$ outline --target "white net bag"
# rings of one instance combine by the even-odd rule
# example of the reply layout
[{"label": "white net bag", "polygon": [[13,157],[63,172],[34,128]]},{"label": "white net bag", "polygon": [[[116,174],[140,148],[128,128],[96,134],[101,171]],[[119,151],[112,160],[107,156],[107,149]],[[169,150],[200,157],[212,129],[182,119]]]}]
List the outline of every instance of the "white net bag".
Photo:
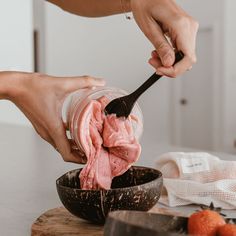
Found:
[{"label": "white net bag", "polygon": [[221,160],[217,157],[207,153],[199,152],[194,153],[172,152],[161,155],[156,162],[156,168],[160,170],[163,174],[164,180],[164,187],[160,201],[162,203],[172,207],[191,204],[200,204],[209,205],[212,201],[215,207],[220,207],[224,209],[236,209],[236,161],[227,161]]}]

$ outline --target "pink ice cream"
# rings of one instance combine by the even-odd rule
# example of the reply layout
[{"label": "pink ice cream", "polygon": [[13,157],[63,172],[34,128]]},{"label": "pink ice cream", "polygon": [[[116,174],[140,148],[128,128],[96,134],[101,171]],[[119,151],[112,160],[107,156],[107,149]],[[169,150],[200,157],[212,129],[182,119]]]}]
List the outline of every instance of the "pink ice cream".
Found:
[{"label": "pink ice cream", "polygon": [[135,138],[131,122],[131,116],[127,119],[121,118],[117,118],[114,114],[105,116],[104,111],[105,106],[108,104],[109,100],[104,96],[96,100],[92,100],[85,108],[78,125],[78,134],[87,159],[87,163],[80,174],[81,189],[110,189],[112,180],[116,176],[123,174],[139,158],[141,151],[141,146]]}]

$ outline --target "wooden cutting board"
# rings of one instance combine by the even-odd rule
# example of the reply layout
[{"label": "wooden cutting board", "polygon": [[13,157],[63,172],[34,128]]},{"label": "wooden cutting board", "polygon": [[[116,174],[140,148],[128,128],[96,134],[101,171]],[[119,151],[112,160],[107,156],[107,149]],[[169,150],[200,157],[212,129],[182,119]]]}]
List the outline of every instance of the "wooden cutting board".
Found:
[{"label": "wooden cutting board", "polygon": [[98,226],[90,223],[74,216],[67,211],[64,207],[60,207],[60,208],[51,209],[40,216],[33,224],[31,230],[31,235],[34,236],[64,236],[68,235],[73,236],[85,236],[89,235],[94,236],[102,236],[103,234],[103,226]]},{"label": "wooden cutting board", "polygon": [[[60,207],[49,210],[40,216],[33,224],[31,230],[31,236],[69,236],[67,235],[74,236],[85,236],[89,235],[94,236],[103,236],[103,226],[97,225],[92,224],[88,222],[78,218],[69,213],[64,207]],[[149,211],[155,213],[172,215],[179,216],[184,216],[179,212],[175,212],[169,209],[157,207],[154,207]]]}]

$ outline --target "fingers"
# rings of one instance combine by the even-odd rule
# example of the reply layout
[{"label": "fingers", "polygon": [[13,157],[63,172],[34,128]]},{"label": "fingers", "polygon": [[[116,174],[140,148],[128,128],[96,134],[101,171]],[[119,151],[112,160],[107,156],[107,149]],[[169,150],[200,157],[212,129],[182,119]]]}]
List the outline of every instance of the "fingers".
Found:
[{"label": "fingers", "polygon": [[61,84],[63,91],[65,91],[67,94],[77,90],[80,89],[91,87],[105,86],[105,82],[103,79],[91,77],[92,76],[79,76],[81,77],[57,78],[61,81],[60,85]]},{"label": "fingers", "polygon": [[68,140],[70,144],[71,150],[76,152],[78,155],[86,159],[86,157],[84,153],[80,151],[80,150],[77,145],[73,140],[69,139]]},{"label": "fingers", "polygon": [[193,64],[196,62],[196,58],[195,54],[191,54],[191,56],[185,55],[184,54],[184,58],[181,61],[177,63],[173,66],[169,67],[164,67],[161,62],[156,52],[157,51],[153,51],[151,55],[153,57],[149,59],[149,64],[151,65],[156,69],[156,73],[159,75],[164,75],[168,77],[174,78],[182,74],[187,70],[189,70],[191,69]]},{"label": "fingers", "polygon": [[[73,156],[75,159],[76,160],[80,159],[78,160],[80,160],[79,164],[86,164],[87,163],[87,159],[85,155],[83,154],[85,153],[82,153],[77,150],[72,150],[71,152]],[[77,161],[76,163],[78,163]]]},{"label": "fingers", "polygon": [[[198,28],[198,24],[196,21],[189,17],[187,17],[182,24],[184,27],[179,28],[178,31],[179,32],[178,36],[176,40],[176,47],[183,52],[184,56],[184,59],[174,66],[174,72],[176,73],[172,73],[173,75],[175,74],[176,76],[185,72],[185,71],[190,69],[196,62],[196,39]],[[162,72],[164,72],[164,68],[163,70],[160,68]],[[171,73],[169,70],[168,74],[169,72]]]},{"label": "fingers", "polygon": [[160,75],[164,75],[172,78],[176,78],[177,76],[182,74],[187,70],[191,69],[192,65],[191,59],[189,59],[186,55],[181,61],[177,63],[173,66],[168,68],[164,67],[158,67],[156,73]]},{"label": "fingers", "polygon": [[[97,86],[103,86],[105,85],[105,81],[104,80],[100,78],[96,78],[88,76],[80,76],[82,77],[78,78],[77,79],[78,84],[80,84],[80,88],[83,88]],[[73,83],[77,83],[72,79],[71,82],[72,82],[72,86],[73,88]]]},{"label": "fingers", "polygon": [[156,51],[158,55],[163,66],[168,67],[172,66],[174,62],[175,58],[175,56],[174,51],[172,46],[168,41],[164,35],[164,34],[160,26],[152,19],[150,20],[149,21],[148,26],[149,30],[146,35],[152,43],[156,49]]},{"label": "fingers", "polygon": [[54,141],[56,146],[56,150],[58,150],[58,151],[66,162],[71,162],[75,163],[82,164],[86,163],[86,159],[84,155],[76,150],[72,150],[71,147],[70,143],[66,136],[65,130],[62,124],[62,126],[58,131],[54,133]]},{"label": "fingers", "polygon": [[[148,62],[149,62],[150,66],[151,65],[156,69],[157,69],[163,66],[161,61],[159,57],[158,56],[157,52],[155,51],[153,51],[151,55],[152,55],[152,59],[151,57]],[[163,74],[158,74],[161,75]]]}]

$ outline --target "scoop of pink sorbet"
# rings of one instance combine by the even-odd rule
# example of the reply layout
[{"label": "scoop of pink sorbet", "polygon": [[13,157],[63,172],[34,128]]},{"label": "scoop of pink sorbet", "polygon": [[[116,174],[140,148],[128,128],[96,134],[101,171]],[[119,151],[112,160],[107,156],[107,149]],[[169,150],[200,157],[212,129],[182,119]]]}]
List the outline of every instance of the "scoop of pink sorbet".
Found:
[{"label": "scoop of pink sorbet", "polygon": [[78,124],[78,134],[87,159],[87,163],[80,173],[80,183],[82,189],[110,189],[113,178],[122,174],[129,169],[132,164],[138,160],[141,152],[141,146],[135,138],[130,117],[126,119],[122,118],[117,118],[114,114],[106,116],[104,113],[104,108],[110,101],[104,96],[98,99],[90,101],[83,111],[81,118]]}]

